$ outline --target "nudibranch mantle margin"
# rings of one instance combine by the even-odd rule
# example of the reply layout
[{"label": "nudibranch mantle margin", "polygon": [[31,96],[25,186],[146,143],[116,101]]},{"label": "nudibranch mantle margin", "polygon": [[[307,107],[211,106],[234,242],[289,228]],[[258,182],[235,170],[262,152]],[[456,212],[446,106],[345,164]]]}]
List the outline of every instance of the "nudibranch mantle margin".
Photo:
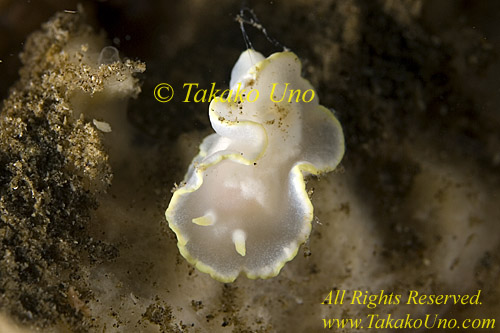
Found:
[{"label": "nudibranch mantle margin", "polygon": [[278,275],[284,265],[295,257],[301,244],[310,236],[313,207],[306,190],[304,176],[309,174],[316,175],[334,170],[344,155],[344,139],[341,125],[331,111],[320,105],[316,93],[309,103],[293,97],[289,101],[285,93],[299,89],[303,92],[310,89],[314,92],[312,85],[301,76],[301,62],[293,52],[278,52],[266,58],[254,50],[247,50],[241,54],[232,71],[230,85],[234,93],[238,89],[255,90],[259,91],[259,98],[252,102],[245,99],[214,98],[209,107],[209,119],[216,133],[207,136],[200,145],[200,151],[190,165],[182,186],[176,189],[166,212],[166,217],[170,227],[177,235],[179,252],[199,270],[222,282],[233,282],[242,271],[249,279],[268,278]]}]

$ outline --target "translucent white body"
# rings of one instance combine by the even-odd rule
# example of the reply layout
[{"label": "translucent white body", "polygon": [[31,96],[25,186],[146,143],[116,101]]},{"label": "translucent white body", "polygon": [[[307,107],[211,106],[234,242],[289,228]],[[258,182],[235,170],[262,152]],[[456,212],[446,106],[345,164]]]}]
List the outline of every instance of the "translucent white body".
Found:
[{"label": "translucent white body", "polygon": [[[304,174],[316,174],[333,170],[340,161],[344,152],[344,141],[341,126],[331,111],[321,106],[310,83],[301,76],[301,64],[296,55],[290,52],[276,53],[267,58],[252,50],[244,51],[233,69],[231,80],[232,98],[217,98],[212,101],[209,108],[210,121],[216,133],[205,138],[185,177],[185,184],[175,191],[166,213],[169,226],[176,233],[181,254],[200,270],[223,282],[232,282],[242,271],[250,278],[268,278],[277,275],[282,267],[296,255],[299,247],[310,234],[313,208],[305,188]],[[307,98],[294,95],[289,102],[287,92],[299,89],[303,93],[310,89]],[[235,98],[237,89],[247,90],[240,98]],[[260,92],[257,99],[255,93],[248,95],[250,89]]]}]

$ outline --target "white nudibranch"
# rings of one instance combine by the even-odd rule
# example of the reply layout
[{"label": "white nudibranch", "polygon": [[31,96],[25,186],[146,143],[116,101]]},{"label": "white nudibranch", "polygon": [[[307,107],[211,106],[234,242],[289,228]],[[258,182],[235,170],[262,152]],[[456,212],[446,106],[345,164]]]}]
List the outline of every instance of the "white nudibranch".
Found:
[{"label": "white nudibranch", "polygon": [[[315,175],[333,170],[341,160],[344,153],[344,140],[341,125],[331,111],[320,105],[316,95],[308,102],[287,97],[278,102],[287,90],[314,91],[310,83],[301,76],[301,62],[293,52],[276,53],[266,58],[254,50],[247,50],[241,54],[231,73],[230,89],[235,92],[238,88],[259,91],[259,98],[252,102],[245,99],[232,100],[216,97],[209,105],[209,119],[216,133],[206,137],[200,145],[200,152],[193,160],[185,177],[185,184],[174,192],[166,214],[170,227],[177,235],[180,253],[199,270],[222,282],[233,282],[242,271],[249,279],[275,277],[284,265],[295,257],[299,247],[310,236],[313,207],[305,188],[304,176],[310,174]],[[274,84],[274,96],[270,96]]]}]

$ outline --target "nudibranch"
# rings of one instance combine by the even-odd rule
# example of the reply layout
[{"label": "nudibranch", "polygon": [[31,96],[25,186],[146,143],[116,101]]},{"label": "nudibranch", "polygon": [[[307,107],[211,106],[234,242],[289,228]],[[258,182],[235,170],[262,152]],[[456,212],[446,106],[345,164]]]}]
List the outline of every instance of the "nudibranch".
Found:
[{"label": "nudibranch", "polygon": [[216,133],[206,137],[201,144],[199,152],[189,167],[182,186],[177,187],[165,214],[170,226],[177,236],[180,253],[199,270],[222,282],[233,282],[242,271],[250,279],[275,277],[284,265],[295,257],[301,244],[310,236],[313,207],[306,190],[304,176],[311,174],[315,175],[333,170],[341,160],[344,153],[344,139],[341,125],[330,110],[320,105],[312,85],[301,76],[301,62],[293,52],[281,52],[273,54],[267,58],[252,49],[241,54],[231,73],[230,94],[216,97],[210,102],[209,115],[211,124]]}]

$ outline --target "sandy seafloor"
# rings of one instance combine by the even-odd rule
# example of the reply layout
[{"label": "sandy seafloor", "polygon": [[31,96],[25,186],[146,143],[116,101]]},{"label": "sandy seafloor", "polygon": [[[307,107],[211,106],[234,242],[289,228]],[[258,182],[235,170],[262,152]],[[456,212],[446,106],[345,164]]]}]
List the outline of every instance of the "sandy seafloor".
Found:
[{"label": "sandy seafloor", "polygon": [[[346,141],[346,155],[335,172],[308,180],[316,213],[311,236],[276,278],[265,280],[238,279],[225,285],[194,269],[178,252],[175,236],[163,218],[175,183],[180,182],[203,137],[210,133],[207,103],[182,103],[180,96],[163,105],[153,98],[153,87],[164,81],[181,90],[183,82],[199,82],[200,87],[227,86],[232,65],[246,46],[235,18],[243,4],[239,1],[82,1],[87,23],[106,35],[107,43],[120,49],[120,57],[145,62],[147,71],[138,75],[143,92],[129,102],[122,122],[110,123],[118,139],[110,139],[103,133],[71,132],[87,128],[84,123],[57,134],[47,118],[55,101],[48,95],[40,108],[29,103],[30,94],[20,94],[20,110],[3,109],[0,178],[1,211],[0,232],[0,332],[34,331],[155,332],[322,332],[325,318],[362,318],[366,326],[370,315],[420,318],[437,315],[460,326],[467,319],[496,319],[496,327],[481,331],[500,332],[500,60],[500,5],[497,1],[341,0],[246,1],[270,36],[296,53],[303,62],[303,74],[316,88],[321,104],[334,109],[343,127]],[[6,99],[22,65],[18,57],[28,36],[59,11],[75,11],[78,2],[50,0],[28,1],[0,0],[0,96]],[[426,295],[480,295],[480,304],[414,305],[405,303],[411,290]],[[401,295],[401,304],[380,304],[372,309],[365,304],[351,304],[354,293],[381,294]],[[79,149],[95,170],[99,184],[88,184],[64,166],[79,162]],[[253,46],[264,54],[281,51],[256,29],[246,27]],[[321,304],[331,290],[347,291],[344,304]],[[22,132],[30,140],[16,137],[16,121],[4,119],[11,112],[28,125]],[[77,143],[62,152],[55,140]],[[40,201],[33,201],[37,193],[52,193]],[[31,88],[21,83],[14,88],[27,93]],[[27,195],[17,194],[14,180],[21,190],[26,187]],[[388,333],[396,330],[386,327],[371,330]],[[97,150],[89,154],[87,138]],[[25,158],[33,149],[42,153]],[[48,180],[54,173],[58,181]],[[347,327],[344,332],[358,331]]]}]

